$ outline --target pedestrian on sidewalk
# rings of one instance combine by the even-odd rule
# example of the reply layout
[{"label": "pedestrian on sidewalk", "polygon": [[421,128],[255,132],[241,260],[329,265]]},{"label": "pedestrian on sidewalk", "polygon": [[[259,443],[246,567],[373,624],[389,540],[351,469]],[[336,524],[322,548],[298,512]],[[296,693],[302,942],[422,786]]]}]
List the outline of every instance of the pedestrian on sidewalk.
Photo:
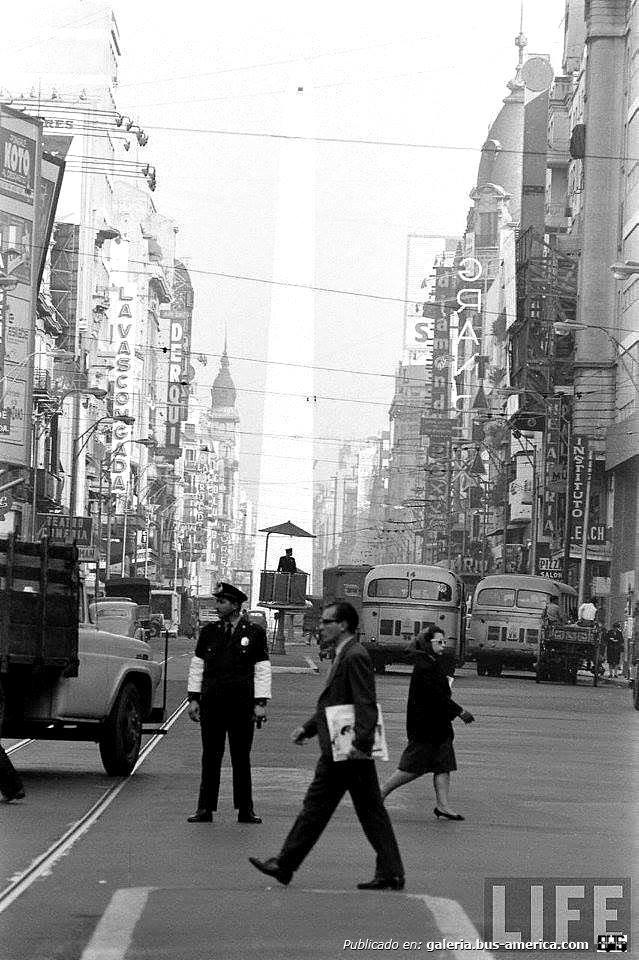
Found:
[{"label": "pedestrian on sidewalk", "polygon": [[263,821],[255,813],[253,806],[250,757],[255,725],[259,728],[266,720],[266,705],[271,695],[271,672],[266,633],[262,626],[251,622],[241,612],[242,603],[248,599],[245,593],[231,584],[222,582],[217,585],[215,595],[219,621],[203,625],[191,662],[188,681],[189,715],[192,721],[200,723],[202,742],[202,774],[197,809],[187,820],[192,823],[212,822],[212,812],[217,810],[222,760],[227,734],[233,772],[233,800],[239,823],[259,824]]},{"label": "pedestrian on sidewalk", "polygon": [[624,645],[624,640],[620,622],[614,622],[611,629],[607,631],[604,638],[609,674],[610,677],[617,677],[620,673],[620,663]]},{"label": "pedestrian on sidewalk", "polygon": [[[371,754],[378,715],[373,667],[368,654],[356,637],[359,620],[357,612],[348,602],[339,602],[325,607],[320,622],[321,638],[336,648],[336,654],[325,686],[320,694],[314,715],[292,733],[293,741],[300,745],[317,734],[321,753],[313,780],[306,793],[301,811],[284,842],[279,854],[264,861],[251,857],[250,862],[260,871],[287,885],[324,830],[345,793],[349,793],[364,833],[376,852],[376,871],[372,880],[358,884],[358,889],[379,890],[401,890],[404,886],[404,869],[391,823],[382,801],[377,773]],[[342,704],[354,704],[354,736],[349,758],[342,761],[334,761],[325,707]]]},{"label": "pedestrian on sidewalk", "polygon": [[[0,743],[0,791],[7,802],[25,798],[25,793],[21,779],[14,767],[9,757]],[[2,682],[0,679],[0,734],[1,736],[4,717],[5,703],[5,697]]]},{"label": "pedestrian on sidewalk", "polygon": [[409,688],[406,723],[408,743],[401,757],[396,771],[382,788],[382,795],[384,799],[395,789],[427,773],[432,773],[436,798],[435,815],[448,820],[463,821],[464,817],[452,809],[449,803],[450,773],[457,769],[453,743],[454,735],[452,721],[457,715],[466,725],[474,721],[474,716],[452,700],[450,684],[441,662],[446,646],[445,635],[436,627],[431,625],[418,635],[415,642],[415,662]]}]

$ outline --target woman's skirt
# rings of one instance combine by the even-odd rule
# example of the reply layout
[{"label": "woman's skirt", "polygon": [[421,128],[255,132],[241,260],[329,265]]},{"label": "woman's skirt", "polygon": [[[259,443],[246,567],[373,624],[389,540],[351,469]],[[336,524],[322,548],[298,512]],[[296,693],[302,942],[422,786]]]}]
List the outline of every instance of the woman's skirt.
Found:
[{"label": "woman's skirt", "polygon": [[452,739],[448,739],[441,743],[437,744],[409,741],[399,761],[398,769],[404,772],[420,775],[431,772],[435,774],[450,772],[457,770],[456,762]]}]

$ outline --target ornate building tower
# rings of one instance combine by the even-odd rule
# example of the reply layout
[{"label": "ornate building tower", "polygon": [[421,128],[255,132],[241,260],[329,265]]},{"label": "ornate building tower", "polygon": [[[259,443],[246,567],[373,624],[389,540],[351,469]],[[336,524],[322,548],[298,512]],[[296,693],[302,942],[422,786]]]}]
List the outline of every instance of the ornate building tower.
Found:
[{"label": "ornate building tower", "polygon": [[213,580],[234,578],[234,555],[233,547],[235,530],[239,509],[238,464],[239,450],[239,439],[238,434],[239,416],[236,405],[236,390],[230,371],[226,342],[219,369],[211,390],[211,408],[203,414],[201,424],[202,439],[208,462],[208,515],[211,526],[211,536],[207,562]]}]

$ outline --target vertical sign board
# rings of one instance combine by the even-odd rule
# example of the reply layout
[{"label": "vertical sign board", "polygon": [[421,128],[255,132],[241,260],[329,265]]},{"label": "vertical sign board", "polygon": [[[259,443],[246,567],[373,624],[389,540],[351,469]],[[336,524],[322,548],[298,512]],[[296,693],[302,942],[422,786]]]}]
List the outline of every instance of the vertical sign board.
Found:
[{"label": "vertical sign board", "polygon": [[189,374],[188,367],[188,334],[186,335],[184,318],[175,316],[179,311],[171,311],[170,326],[170,335],[167,404],[166,447],[180,447],[180,424],[188,418],[188,389],[187,378]]},{"label": "vertical sign board", "polygon": [[434,260],[442,241],[434,238],[411,234],[407,239],[404,317],[404,350],[409,362],[428,364],[432,358],[433,336],[433,316],[426,308],[429,297],[430,279]]},{"label": "vertical sign board", "polygon": [[[115,355],[113,406],[113,416],[134,416],[134,372],[133,367],[135,352],[135,321],[132,308],[134,300],[134,285],[120,287],[118,298],[112,296],[110,305],[111,321],[111,339]],[[130,468],[132,430],[132,426],[116,420],[113,425],[112,436],[112,448],[111,479],[112,491],[116,496],[125,497]]]},{"label": "vertical sign board", "polygon": [[572,492],[571,517],[571,529],[570,540],[572,549],[581,549],[584,536],[584,524],[586,501],[586,492],[588,483],[589,473],[592,469],[592,459],[590,455],[589,442],[587,438],[576,436],[573,442],[573,465],[574,474]]},{"label": "vertical sign board", "polygon": [[63,160],[43,152],[42,157],[40,175],[40,193],[38,198],[36,214],[36,290],[39,290],[54,223],[58,200],[64,174],[65,164]]},{"label": "vertical sign board", "polygon": [[[457,272],[460,283],[456,296],[458,324],[458,334],[456,340],[456,356],[453,382],[458,383],[457,378],[467,370],[473,373],[476,369],[478,359],[481,354],[482,322],[481,318],[483,286],[476,285],[481,279],[483,271],[482,263],[476,257],[464,257],[460,262],[460,267]],[[456,409],[461,412],[470,409],[471,394],[456,394],[454,400]]]},{"label": "vertical sign board", "polygon": [[561,528],[561,518],[558,513],[559,494],[565,489],[567,460],[563,454],[564,437],[562,431],[564,421],[561,396],[549,399],[547,406],[546,432],[544,437],[545,453],[544,459],[542,523],[542,536],[545,541],[552,542],[556,540]]},{"label": "vertical sign board", "polygon": [[35,310],[37,294],[38,257],[37,244],[37,215],[41,186],[39,172],[41,164],[42,130],[40,121],[2,106],[0,110],[0,247],[4,262],[2,273],[16,285],[0,297],[0,462],[23,466],[30,465],[32,394],[33,380],[30,359],[33,355],[35,340]]}]

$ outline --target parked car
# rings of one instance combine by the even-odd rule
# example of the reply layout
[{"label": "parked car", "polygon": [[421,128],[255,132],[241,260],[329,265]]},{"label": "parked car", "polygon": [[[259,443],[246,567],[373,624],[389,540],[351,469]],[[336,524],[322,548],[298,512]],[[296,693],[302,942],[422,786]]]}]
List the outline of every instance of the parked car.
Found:
[{"label": "parked car", "polygon": [[92,601],[89,606],[90,619],[100,630],[121,636],[141,640],[146,640],[146,633],[143,627],[140,616],[141,612],[139,605],[133,601],[125,598],[104,597]]}]

